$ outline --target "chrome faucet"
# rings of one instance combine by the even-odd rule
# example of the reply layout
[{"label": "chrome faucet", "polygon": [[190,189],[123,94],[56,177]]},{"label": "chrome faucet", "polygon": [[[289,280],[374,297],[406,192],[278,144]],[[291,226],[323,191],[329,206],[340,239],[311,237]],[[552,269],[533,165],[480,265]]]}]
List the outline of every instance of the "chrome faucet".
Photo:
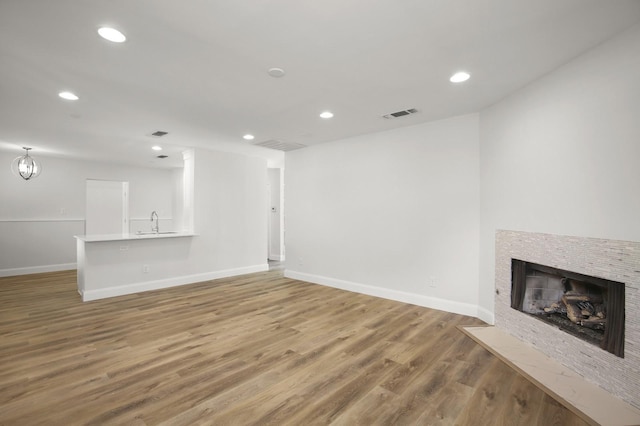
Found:
[{"label": "chrome faucet", "polygon": [[159,219],[158,215],[156,211],[153,211],[151,214],[151,220],[153,223],[154,219],[154,215],[155,217],[155,226],[152,226],[152,232],[158,233],[159,231]]}]

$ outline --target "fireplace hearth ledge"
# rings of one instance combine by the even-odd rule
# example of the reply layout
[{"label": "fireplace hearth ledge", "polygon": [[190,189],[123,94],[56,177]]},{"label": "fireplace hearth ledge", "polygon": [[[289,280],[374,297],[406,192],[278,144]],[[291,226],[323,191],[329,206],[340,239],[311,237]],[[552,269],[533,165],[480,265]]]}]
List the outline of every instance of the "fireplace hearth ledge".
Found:
[{"label": "fireplace hearth ledge", "polygon": [[569,368],[565,367],[524,342],[494,327],[460,326],[461,331],[520,373],[546,393],[590,424],[615,426],[622,425],[640,425],[640,411],[626,402],[594,384],[589,382]]}]

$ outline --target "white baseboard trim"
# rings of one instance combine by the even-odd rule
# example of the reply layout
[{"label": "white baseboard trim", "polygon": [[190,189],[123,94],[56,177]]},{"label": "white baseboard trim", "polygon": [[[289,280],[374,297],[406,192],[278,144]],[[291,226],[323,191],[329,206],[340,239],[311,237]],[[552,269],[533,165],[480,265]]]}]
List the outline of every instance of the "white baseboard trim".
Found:
[{"label": "white baseboard trim", "polygon": [[345,290],[369,295],[425,307],[468,316],[477,317],[478,313],[478,306],[476,305],[427,296],[358,283],[322,276],[289,270],[284,270],[285,277],[328,286]]},{"label": "white baseboard trim", "polygon": [[66,264],[47,265],[16,268],[0,269],[0,277],[17,276],[30,274],[52,272],[77,269],[77,263],[68,263]]},{"label": "white baseboard trim", "polygon": [[184,285],[222,278],[258,272],[268,271],[269,267],[267,264],[256,265],[231,269],[188,275],[158,280],[142,282],[93,290],[84,290],[81,294],[83,302],[137,293],[146,291],[155,290]]},{"label": "white baseboard trim", "polygon": [[480,306],[478,306],[477,318],[478,318],[483,321],[490,325],[495,325],[495,319],[494,312],[488,310]]}]

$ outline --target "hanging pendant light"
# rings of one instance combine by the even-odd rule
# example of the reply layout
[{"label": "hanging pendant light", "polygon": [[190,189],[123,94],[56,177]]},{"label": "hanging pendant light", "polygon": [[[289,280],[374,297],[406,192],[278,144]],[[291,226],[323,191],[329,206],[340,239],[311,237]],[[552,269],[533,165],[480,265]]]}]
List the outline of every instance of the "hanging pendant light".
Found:
[{"label": "hanging pendant light", "polygon": [[14,174],[21,177],[25,180],[30,180],[40,175],[42,169],[41,164],[34,159],[29,154],[30,147],[22,147],[26,151],[25,155],[18,157],[13,160],[11,168]]}]

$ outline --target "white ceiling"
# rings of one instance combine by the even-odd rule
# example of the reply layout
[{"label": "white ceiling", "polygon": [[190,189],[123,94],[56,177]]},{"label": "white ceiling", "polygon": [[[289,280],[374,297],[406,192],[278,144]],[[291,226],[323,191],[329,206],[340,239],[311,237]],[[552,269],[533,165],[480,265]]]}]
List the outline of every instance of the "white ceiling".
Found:
[{"label": "white ceiling", "polygon": [[[181,149],[191,146],[261,154],[267,149],[254,147],[241,136],[247,132],[257,136],[253,143],[274,139],[308,145],[478,111],[640,21],[640,1],[568,0],[243,0],[0,0],[0,149],[18,152],[22,146],[34,147],[31,153],[158,166],[175,165]],[[127,35],[128,41],[118,45],[101,39],[95,30],[102,25],[112,25]],[[453,85],[447,77],[461,68],[473,74],[468,83]],[[419,109],[419,114],[393,120],[381,118],[383,114],[410,108]],[[150,147],[159,142],[171,159],[157,161]],[[81,97],[77,102],[62,101],[56,93],[68,89]],[[275,79],[266,73],[272,66],[286,69],[286,77]],[[169,131],[169,135],[157,140],[148,135],[157,130]],[[325,109],[336,114],[330,121],[317,117]]]}]

